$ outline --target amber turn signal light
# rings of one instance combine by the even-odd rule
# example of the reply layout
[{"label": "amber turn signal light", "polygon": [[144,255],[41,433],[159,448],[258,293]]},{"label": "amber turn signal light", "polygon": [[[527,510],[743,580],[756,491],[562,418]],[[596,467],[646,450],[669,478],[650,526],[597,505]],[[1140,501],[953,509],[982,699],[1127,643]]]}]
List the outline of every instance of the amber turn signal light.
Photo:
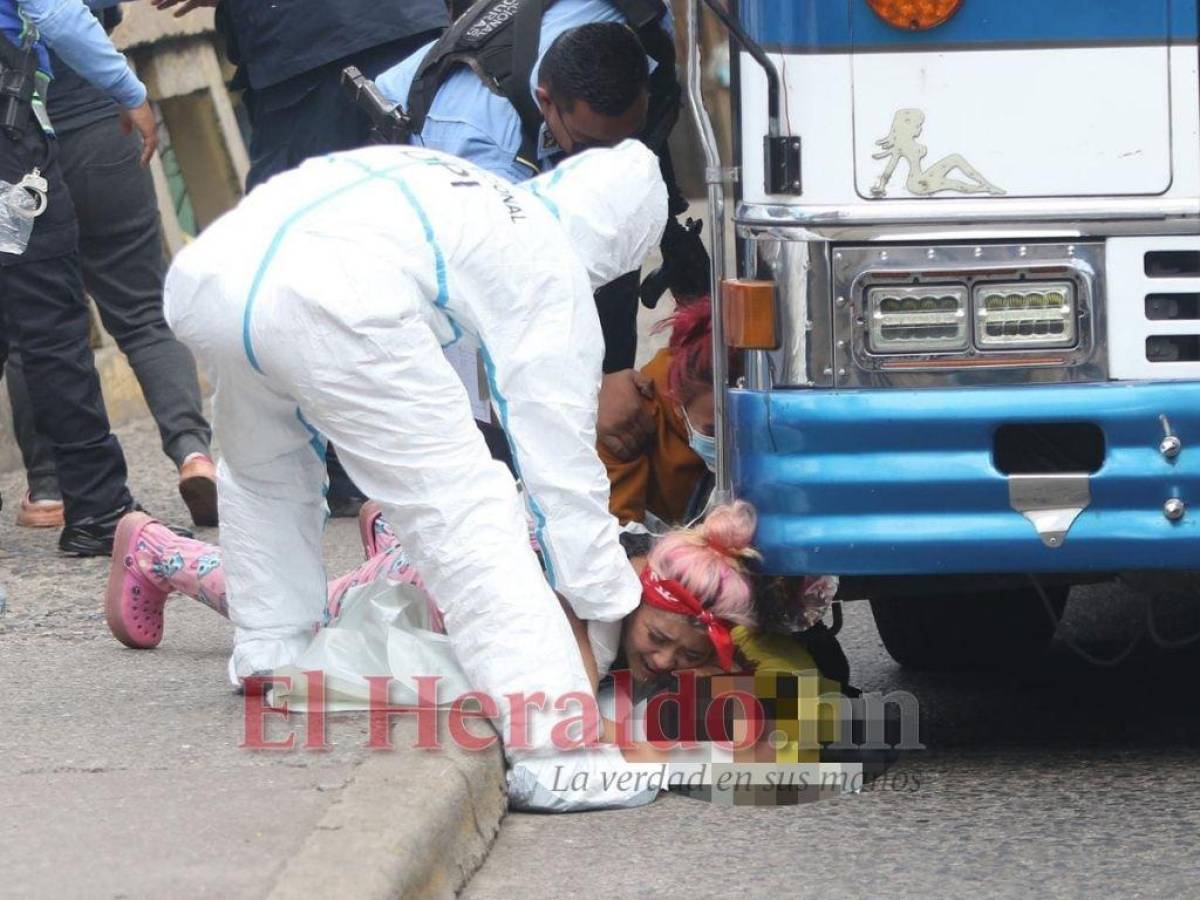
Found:
[{"label": "amber turn signal light", "polygon": [[922,31],[937,27],[949,20],[961,7],[963,0],[867,0],[868,6],[887,23],[898,28],[914,31]]},{"label": "amber turn signal light", "polygon": [[733,348],[768,350],[778,348],[775,302],[775,285],[769,281],[747,280],[725,280],[722,285],[723,312],[722,317],[727,345]]}]

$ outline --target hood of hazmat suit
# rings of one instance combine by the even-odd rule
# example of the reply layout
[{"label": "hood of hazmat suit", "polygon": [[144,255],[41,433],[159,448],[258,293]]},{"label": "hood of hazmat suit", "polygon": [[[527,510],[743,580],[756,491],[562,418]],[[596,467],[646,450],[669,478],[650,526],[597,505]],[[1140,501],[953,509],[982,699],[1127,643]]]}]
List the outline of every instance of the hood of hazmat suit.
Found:
[{"label": "hood of hazmat suit", "polygon": [[[353,481],[378,502],[444,618],[448,642],[467,682],[497,702],[493,722],[506,742],[514,806],[579,809],[645,802],[654,792],[605,775],[629,770],[614,748],[575,748],[561,726],[577,719],[575,699],[592,692],[557,592],[583,620],[617,624],[640,603],[640,583],[626,559],[608,505],[609,483],[594,446],[603,339],[592,295],[593,284],[635,268],[666,225],[666,193],[655,158],[642,144],[628,141],[617,148],[588,152],[528,188],[513,186],[462,160],[419,147],[376,147],[316,158],[259,186],[177,256],[166,281],[165,306],[169,323],[194,352],[214,385],[213,418],[222,449],[219,484],[230,617],[236,627],[231,672],[237,678],[298,660],[324,615],[326,576],[321,562],[323,449],[332,440]],[[491,460],[477,430],[465,389],[441,349],[462,338],[479,347],[494,407],[507,435],[545,561],[544,575],[530,546],[521,501],[507,468]]]},{"label": "hood of hazmat suit", "polygon": [[649,251],[660,242],[666,222],[656,212],[666,207],[666,188],[661,178],[659,160],[651,153],[638,153],[637,148],[646,149],[638,141],[627,140],[614,149],[629,167],[615,185],[611,177],[612,150],[591,150],[566,160],[551,172],[522,183],[520,187],[535,194],[550,206],[568,236],[573,250],[585,267],[594,290],[641,266]]}]

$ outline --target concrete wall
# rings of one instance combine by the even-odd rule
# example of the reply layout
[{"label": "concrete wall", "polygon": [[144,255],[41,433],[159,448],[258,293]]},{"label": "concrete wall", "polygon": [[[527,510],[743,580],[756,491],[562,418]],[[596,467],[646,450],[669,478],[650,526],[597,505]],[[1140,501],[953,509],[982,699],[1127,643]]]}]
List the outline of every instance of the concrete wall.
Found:
[{"label": "concrete wall", "polygon": [[146,2],[122,4],[123,22],[111,35],[115,45],[125,52],[174,39],[214,34],[214,9],[201,8],[178,18],[171,12],[157,11]]}]

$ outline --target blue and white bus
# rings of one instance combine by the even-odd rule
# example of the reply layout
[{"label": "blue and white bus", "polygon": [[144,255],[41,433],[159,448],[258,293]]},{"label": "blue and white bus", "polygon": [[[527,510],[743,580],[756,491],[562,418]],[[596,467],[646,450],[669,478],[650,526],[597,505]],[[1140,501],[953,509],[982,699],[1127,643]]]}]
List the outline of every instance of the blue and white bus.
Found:
[{"label": "blue and white bus", "polygon": [[736,0],[730,25],[745,38],[732,60],[736,159],[719,161],[709,132],[710,205],[723,214],[718,181],[735,173],[738,278],[722,285],[722,338],[740,354],[739,377],[723,398],[719,483],[760,510],[759,542],[771,574],[841,574],[848,596],[870,596],[885,644],[898,661],[926,667],[1030,651],[1046,640],[1069,585],[1133,570],[1193,570],[1200,564],[1200,299],[1200,84],[1197,0]]}]

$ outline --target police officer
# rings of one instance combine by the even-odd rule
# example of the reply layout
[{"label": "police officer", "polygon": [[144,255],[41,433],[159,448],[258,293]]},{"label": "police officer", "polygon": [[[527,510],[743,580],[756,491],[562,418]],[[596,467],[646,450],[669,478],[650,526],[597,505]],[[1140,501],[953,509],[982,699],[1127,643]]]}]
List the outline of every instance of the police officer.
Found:
[{"label": "police officer", "polygon": [[[78,231],[74,210],[56,158],[57,148],[43,102],[51,72],[47,49],[52,46],[68,65],[119,103],[125,129],[137,128],[143,138],[141,161],[147,163],[156,148],[156,124],[143,87],[82,0],[0,0],[0,181],[22,186],[34,206],[25,208],[19,194],[6,193],[0,215],[11,217],[14,204],[31,212],[45,205],[33,222],[26,246],[7,244],[8,252],[0,252],[0,306],[3,311],[0,347],[6,348],[8,333],[21,345],[37,428],[53,442],[65,508],[65,524],[58,543],[63,552],[85,556],[109,555],[117,520],[135,506],[126,485],[126,466],[121,448],[110,430],[88,341],[90,321],[82,285],[77,247]],[[94,8],[112,6],[117,0],[91,0]]]},{"label": "police officer", "polygon": [[[166,270],[159,211],[151,173],[138,162],[141,140],[118,127],[120,109],[110,97],[93,87],[50,52],[53,75],[46,106],[55,129],[60,165],[74,205],[80,231],[79,250],[85,288],[94,301],[104,326],[127,359],[160,431],[163,449],[180,472],[179,489],[196,525],[217,525],[215,469],[209,457],[211,433],[204,417],[195,361],[167,326],[163,314],[162,288]],[[64,521],[52,446],[36,431],[18,353],[13,352],[5,369],[16,435],[26,463],[29,491],[21,503],[17,525],[60,528]],[[100,11],[100,21],[109,33],[122,21],[119,6]]]},{"label": "police officer", "polygon": [[[676,79],[671,20],[664,0],[479,0],[435,43],[426,46],[375,80],[386,99],[399,104],[409,119],[410,141],[460,156],[513,182],[527,179],[592,146],[607,146],[636,135],[658,153],[671,196],[672,217],[688,208],[675,184],[665,142],[679,114],[680,89]],[[629,369],[636,358],[638,273],[632,273],[598,292],[596,300],[605,339],[605,373]],[[680,293],[707,293],[707,260],[697,238],[672,221],[664,238],[664,256],[679,257],[675,250],[689,243],[698,266],[677,266],[679,276],[671,286]]]}]

